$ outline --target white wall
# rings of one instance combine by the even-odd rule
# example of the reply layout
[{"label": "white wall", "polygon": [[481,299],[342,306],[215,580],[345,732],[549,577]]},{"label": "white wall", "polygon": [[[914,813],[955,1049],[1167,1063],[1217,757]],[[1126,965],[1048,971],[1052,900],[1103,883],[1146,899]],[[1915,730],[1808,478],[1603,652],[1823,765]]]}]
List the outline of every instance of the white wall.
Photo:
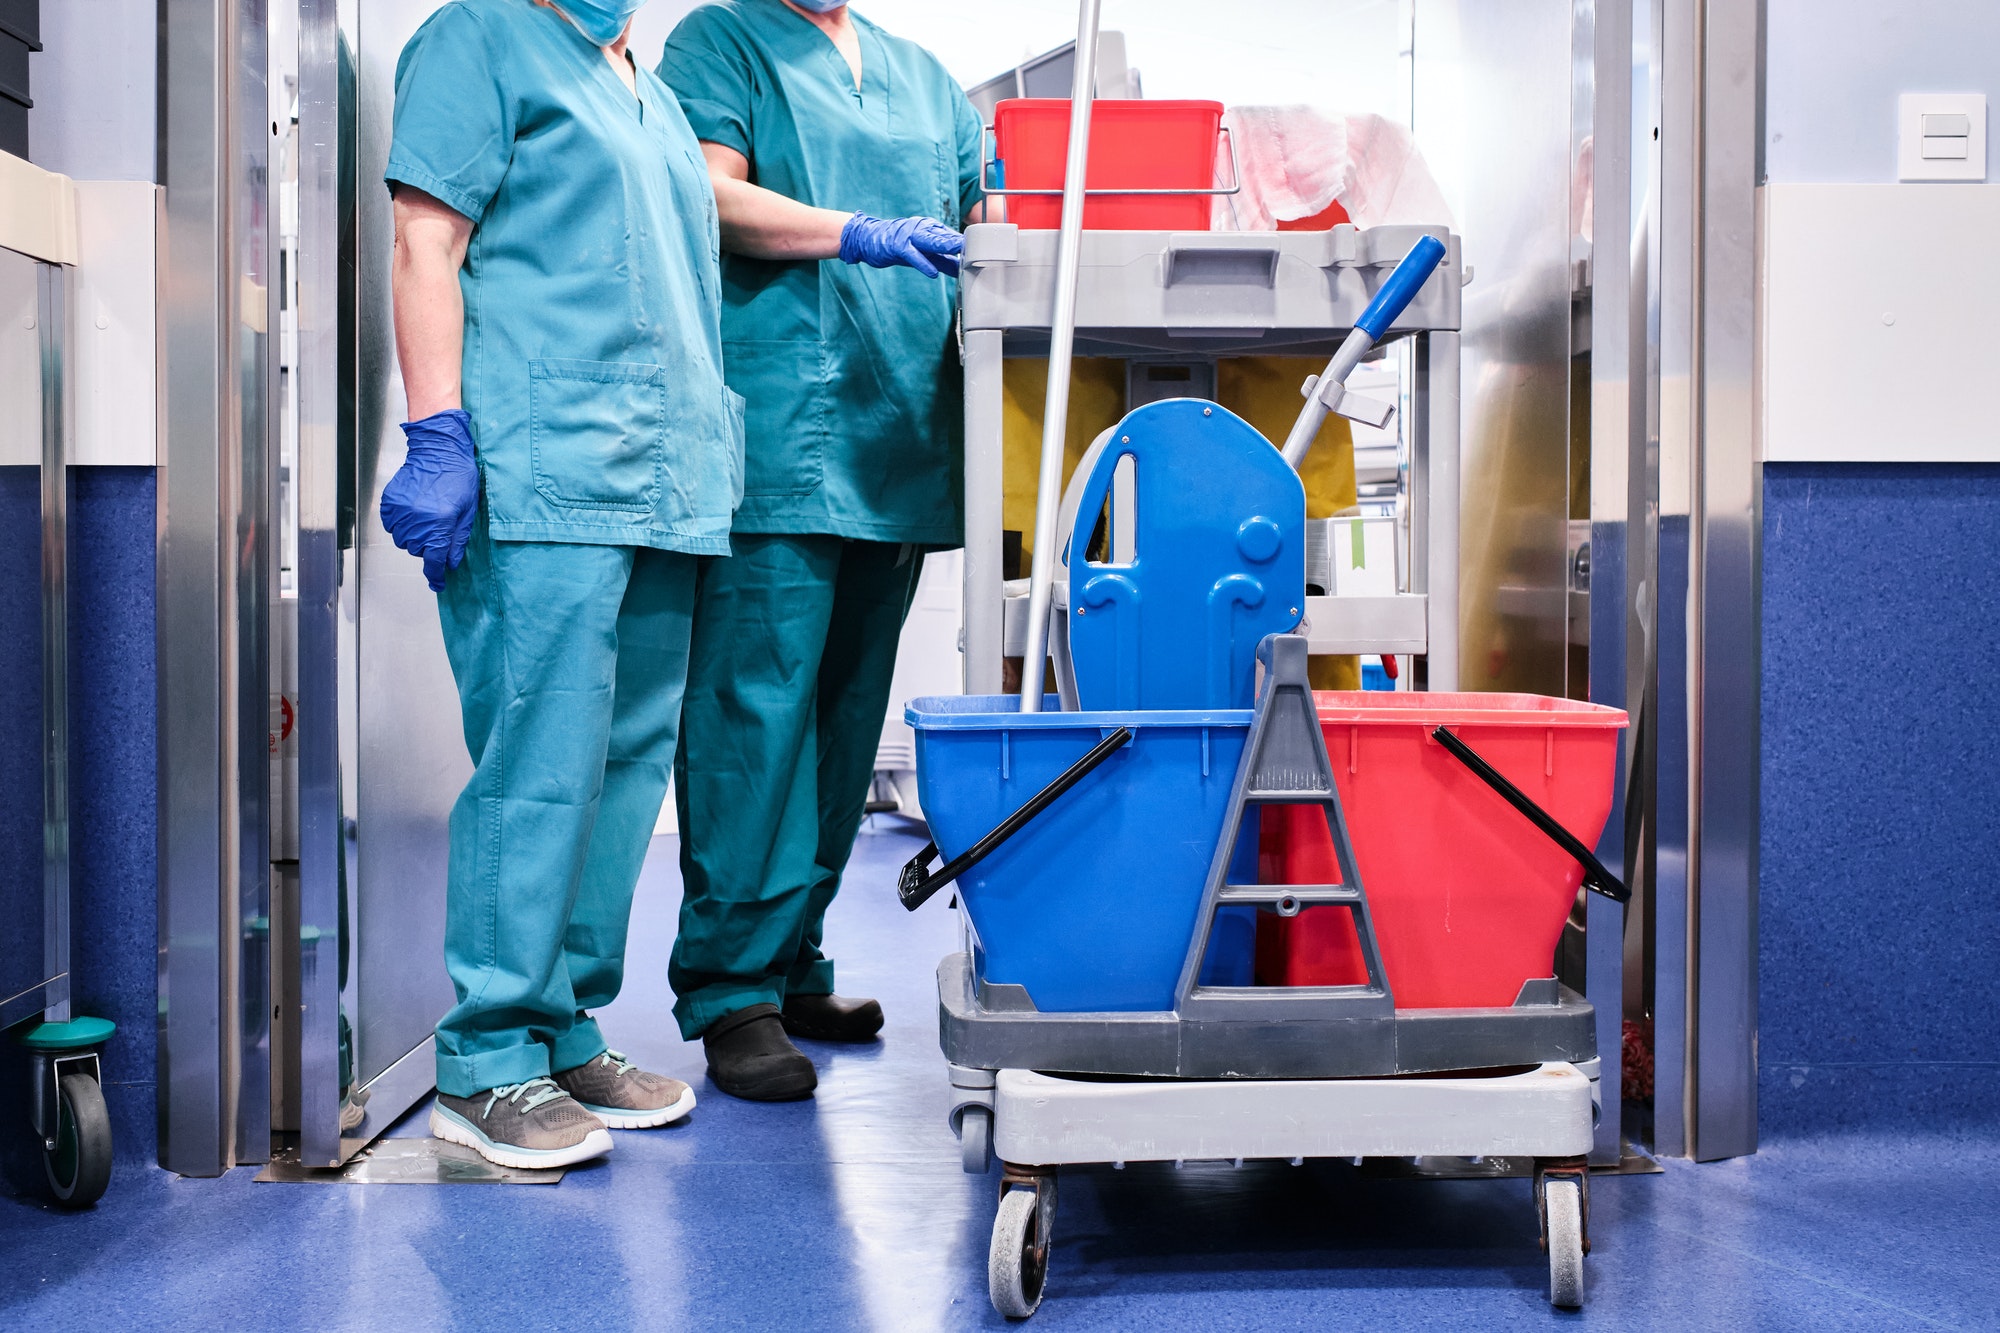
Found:
[{"label": "white wall", "polygon": [[1903,92],[1984,92],[1990,108],[2000,101],[2000,2],[1983,0],[1767,0],[1766,171],[1770,182],[1859,183],[1896,181],[1896,97]]},{"label": "white wall", "polygon": [[[1100,27],[1125,33],[1129,62],[1140,70],[1148,98],[1206,98],[1232,104],[1313,104],[1348,112],[1371,111],[1408,123],[1409,99],[1405,56],[1408,0],[1242,0],[1231,6],[1205,0],[1104,0]],[[1076,37],[1077,7],[1073,0],[858,0],[853,9],[889,31],[918,42],[933,51],[961,83],[976,84]],[[655,64],[668,31],[695,4],[690,0],[652,0],[637,16],[633,49],[649,66]]]},{"label": "white wall", "polygon": [[41,167],[80,180],[155,181],[158,0],[44,0],[40,14],[43,51],[30,54],[30,81],[35,104],[30,113],[30,159]]},{"label": "white wall", "polygon": [[[1766,73],[1761,454],[1766,461],[2000,461],[2000,432],[1992,424],[1988,370],[2000,348],[1989,313],[2000,300],[2000,256],[1992,241],[2000,216],[2000,184],[1897,183],[1897,101],[1901,93],[1985,93],[1990,111],[2000,93],[2000,4],[1990,0],[1767,0]],[[2000,162],[1989,152],[1988,181],[2000,179]]]},{"label": "white wall", "polygon": [[636,14],[629,46],[635,59],[650,70],[657,67],[667,35],[685,14],[698,6],[699,0],[649,0]]},{"label": "white wall", "polygon": [[30,158],[36,165],[78,181],[79,264],[76,303],[77,433],[70,446],[72,463],[152,466],[156,458],[154,413],[156,101],[159,7],[156,0],[45,0],[41,7],[42,51],[30,54]]},{"label": "white wall", "polygon": [[[1308,103],[1350,112],[1373,111],[1406,122],[1410,114],[1406,68],[1409,0],[1244,0],[1229,6],[1206,0],[1104,0],[1101,26],[1126,33],[1130,61],[1141,70],[1146,96],[1210,98],[1232,104]],[[79,180],[154,180],[158,0],[48,0],[42,7],[43,52],[30,56],[35,102],[30,121],[31,160]],[[976,83],[1075,37],[1076,4],[1066,0],[870,0],[855,11],[933,50],[962,83]],[[656,65],[667,34],[696,0],[652,0],[636,16],[634,52],[649,67]],[[2000,58],[2000,4],[1982,19],[1988,61]],[[1813,10],[1822,0],[1772,0],[1774,30],[1779,9]],[[1962,0],[1950,8],[1972,11],[1982,6]],[[1842,8],[1874,8],[1843,0]]]}]

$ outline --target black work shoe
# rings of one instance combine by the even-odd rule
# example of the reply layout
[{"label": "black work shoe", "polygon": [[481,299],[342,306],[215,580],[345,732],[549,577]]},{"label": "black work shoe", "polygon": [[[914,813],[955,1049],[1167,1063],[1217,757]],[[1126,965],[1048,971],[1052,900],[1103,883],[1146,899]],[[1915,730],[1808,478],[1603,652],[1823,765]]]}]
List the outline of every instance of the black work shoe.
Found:
[{"label": "black work shoe", "polygon": [[729,1014],[714,1023],[702,1034],[710,1080],[724,1092],[742,1099],[760,1101],[790,1101],[810,1096],[818,1083],[813,1065],[787,1038],[776,1004],[762,1003]]},{"label": "black work shoe", "polygon": [[864,1042],[874,1039],[884,1024],[884,1015],[879,1003],[872,999],[848,999],[829,994],[788,996],[781,1011],[784,1030],[795,1037],[834,1042]]}]

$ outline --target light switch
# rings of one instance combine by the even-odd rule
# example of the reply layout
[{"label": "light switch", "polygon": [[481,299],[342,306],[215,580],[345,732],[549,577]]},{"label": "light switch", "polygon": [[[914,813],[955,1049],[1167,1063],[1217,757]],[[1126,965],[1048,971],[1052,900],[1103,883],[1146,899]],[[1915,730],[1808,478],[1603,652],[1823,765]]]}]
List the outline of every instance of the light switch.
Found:
[{"label": "light switch", "polygon": [[1898,149],[1898,178],[1903,181],[1982,181],[1986,179],[1985,94],[1902,94],[1899,100]]}]

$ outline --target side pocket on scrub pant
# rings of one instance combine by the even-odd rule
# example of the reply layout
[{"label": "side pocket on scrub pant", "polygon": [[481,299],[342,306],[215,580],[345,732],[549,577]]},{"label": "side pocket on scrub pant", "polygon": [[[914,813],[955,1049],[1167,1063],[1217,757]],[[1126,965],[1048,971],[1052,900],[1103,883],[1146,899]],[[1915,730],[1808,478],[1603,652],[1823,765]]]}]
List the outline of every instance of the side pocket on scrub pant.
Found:
[{"label": "side pocket on scrub pant", "polygon": [[539,358],[530,362],[530,451],[535,488],[546,499],[562,506],[624,512],[647,512],[654,508],[660,497],[667,442],[667,380],[663,365]]},{"label": "side pocket on scrub pant", "polygon": [[727,431],[726,445],[728,450],[732,511],[741,504],[744,495],[745,415],[745,399],[725,385],[722,389],[724,414],[723,418]]}]

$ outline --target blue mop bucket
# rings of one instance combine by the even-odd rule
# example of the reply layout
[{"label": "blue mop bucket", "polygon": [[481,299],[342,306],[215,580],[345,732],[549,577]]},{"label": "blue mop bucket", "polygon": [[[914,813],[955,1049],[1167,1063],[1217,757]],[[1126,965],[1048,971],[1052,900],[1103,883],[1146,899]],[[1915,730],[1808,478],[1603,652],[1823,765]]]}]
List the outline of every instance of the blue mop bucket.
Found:
[{"label": "blue mop bucket", "polygon": [[[947,857],[962,854],[1119,727],[1130,730],[1132,739],[955,882],[978,942],[977,973],[988,983],[1019,984],[1043,1012],[1162,1011],[1171,1009],[1251,718],[1250,710],[1107,712],[1061,712],[1052,696],[1043,713],[1021,714],[1014,696],[939,696],[915,699],[905,710],[915,741],[920,802],[938,850]],[[1202,978],[1219,968],[1240,985],[1250,966],[1248,938],[1228,944],[1219,929]],[[1257,838],[1250,829],[1238,852],[1254,858]]]}]

